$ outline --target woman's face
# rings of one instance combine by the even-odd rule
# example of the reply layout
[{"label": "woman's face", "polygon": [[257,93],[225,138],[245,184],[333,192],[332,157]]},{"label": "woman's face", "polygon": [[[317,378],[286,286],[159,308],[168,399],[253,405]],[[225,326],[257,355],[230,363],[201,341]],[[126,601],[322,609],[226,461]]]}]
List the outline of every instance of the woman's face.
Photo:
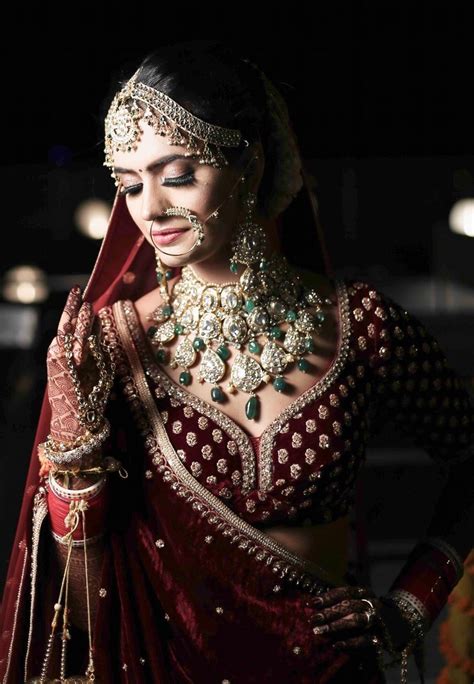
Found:
[{"label": "woman's face", "polygon": [[[140,126],[142,133],[135,150],[114,153],[114,172],[119,182],[119,194],[125,193],[125,199],[130,215],[151,245],[158,247],[161,261],[171,267],[223,257],[230,255],[230,240],[237,223],[243,216],[242,203],[238,195],[244,185],[240,180],[244,170],[229,166],[219,169],[207,164],[199,164],[199,157],[184,157],[187,151],[185,146],[169,145],[165,137],[155,133],[152,128],[142,120]],[[203,243],[183,256],[178,256],[192,247],[197,237],[188,220],[183,216],[168,216],[163,213],[170,207],[182,207],[190,210],[204,224],[204,238]],[[254,147],[254,154],[258,151],[257,169],[251,164],[247,170],[255,170],[244,186],[249,190],[257,191],[263,169],[261,147]],[[150,227],[153,222],[153,245],[150,234]],[[179,229],[175,234],[168,231],[173,228]],[[218,217],[211,216],[219,208]],[[227,148],[222,148],[224,155]]]}]

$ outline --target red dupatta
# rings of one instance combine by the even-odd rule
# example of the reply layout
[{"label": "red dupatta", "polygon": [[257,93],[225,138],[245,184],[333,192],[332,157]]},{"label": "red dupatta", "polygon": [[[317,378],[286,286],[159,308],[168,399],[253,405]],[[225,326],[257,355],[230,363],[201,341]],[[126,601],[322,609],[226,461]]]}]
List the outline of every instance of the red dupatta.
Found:
[{"label": "red dupatta", "polygon": [[[144,381],[133,334],[119,300],[135,300],[156,286],[153,251],[131,218],[123,198],[116,194],[105,237],[84,294],[114,339],[118,363],[117,384],[127,398],[108,403],[107,414],[115,431],[111,449],[119,452],[131,477],[124,481],[110,480],[112,495],[110,530],[101,573],[101,597],[94,629],[94,656],[98,682],[276,682],[382,682],[372,664],[341,654],[336,655],[324,637],[312,635],[305,618],[310,614],[305,602],[311,594],[340,582],[328,575],[321,580],[319,568],[292,553],[260,531],[245,522],[195,480],[180,461],[166,435],[159,414]],[[50,407],[45,390],[12,551],[1,609],[0,674],[1,682],[20,682],[40,673],[59,585],[50,557],[52,540],[47,531],[47,508],[40,478],[37,446],[49,435]],[[87,662],[87,644],[79,630],[68,647],[77,674],[84,673]],[[146,498],[141,470],[149,458],[157,491],[151,501]],[[276,234],[282,215],[266,226]],[[319,237],[327,268],[329,263],[321,233]]]}]

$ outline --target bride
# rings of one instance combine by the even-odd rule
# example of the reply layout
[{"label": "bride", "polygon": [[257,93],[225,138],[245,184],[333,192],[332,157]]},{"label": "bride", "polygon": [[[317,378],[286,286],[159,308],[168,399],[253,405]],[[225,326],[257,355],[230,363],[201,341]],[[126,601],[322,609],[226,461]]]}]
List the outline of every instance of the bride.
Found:
[{"label": "bride", "polygon": [[[473,469],[472,404],[434,337],[414,316],[370,283],[291,265],[282,247],[283,214],[297,199],[306,177],[283,97],[256,65],[216,41],[188,41],[151,52],[116,92],[105,119],[105,161],[118,187],[107,232],[85,292],[72,288],[47,355],[48,381],[11,558],[1,615],[3,631],[0,671],[4,681],[199,682],[384,682],[387,665],[399,662],[405,682],[409,654],[414,653],[420,670],[423,638],[462,575],[463,563],[470,549],[469,522],[461,523],[458,514],[468,507],[469,491],[460,484]],[[430,526],[383,597],[349,570],[348,546],[355,487],[371,431],[390,417],[452,474]]]}]

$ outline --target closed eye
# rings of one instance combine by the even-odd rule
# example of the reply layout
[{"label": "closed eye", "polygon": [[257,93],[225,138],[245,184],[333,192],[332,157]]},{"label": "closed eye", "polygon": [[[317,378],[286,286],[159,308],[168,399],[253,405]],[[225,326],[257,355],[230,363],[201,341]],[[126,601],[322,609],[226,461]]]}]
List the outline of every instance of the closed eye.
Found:
[{"label": "closed eye", "polygon": [[[195,181],[194,171],[180,176],[175,177],[165,178],[162,185],[167,186],[192,185]],[[138,195],[141,189],[141,184],[137,184],[129,186],[122,186],[122,190],[118,194],[122,196],[127,194],[134,195]]]}]

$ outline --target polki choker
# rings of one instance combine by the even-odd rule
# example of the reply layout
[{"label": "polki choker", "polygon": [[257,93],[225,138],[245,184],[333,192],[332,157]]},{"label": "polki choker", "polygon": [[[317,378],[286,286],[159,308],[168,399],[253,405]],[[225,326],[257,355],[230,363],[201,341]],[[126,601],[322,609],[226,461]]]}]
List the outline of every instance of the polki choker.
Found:
[{"label": "polki choker", "polygon": [[[146,330],[154,348],[157,361],[161,364],[183,369],[179,376],[179,382],[187,387],[192,381],[191,367],[196,370],[198,382],[212,384],[210,393],[213,401],[220,403],[227,398],[220,382],[227,381],[226,391],[232,394],[239,390],[250,394],[245,409],[247,419],[257,419],[259,412],[259,399],[256,393],[261,386],[271,381],[276,392],[284,392],[289,386],[283,375],[294,364],[304,373],[311,371],[311,364],[304,356],[314,351],[315,347],[313,336],[321,327],[326,317],[323,307],[333,303],[330,298],[322,298],[315,289],[305,286],[283,256],[275,255],[270,259],[261,261],[258,272],[248,266],[238,280],[219,284],[204,281],[197,276],[190,266],[183,266],[179,280],[175,283],[172,294],[168,295],[165,287],[160,288],[164,296],[162,304],[145,317],[154,323]],[[177,338],[178,342],[171,356],[165,346]],[[239,351],[230,362],[230,347]]]}]

